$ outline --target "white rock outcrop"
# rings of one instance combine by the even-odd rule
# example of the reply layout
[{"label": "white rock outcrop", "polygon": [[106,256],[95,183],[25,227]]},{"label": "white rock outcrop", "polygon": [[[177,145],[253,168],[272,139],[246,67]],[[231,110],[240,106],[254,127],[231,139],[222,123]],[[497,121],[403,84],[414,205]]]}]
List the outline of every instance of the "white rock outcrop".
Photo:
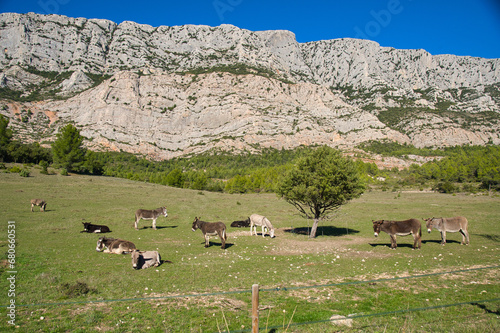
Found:
[{"label": "white rock outcrop", "polygon": [[[230,25],[215,27],[190,25],[153,27],[132,22],[115,23],[107,20],[78,18],[52,15],[0,13],[0,86],[8,91],[20,91],[22,98],[0,100],[0,112],[12,119],[10,125],[23,140],[51,140],[60,126],[73,121],[90,140],[87,144],[96,149],[122,149],[160,159],[205,151],[214,148],[244,150],[255,150],[261,147],[292,148],[299,145],[324,144],[339,147],[352,147],[369,140],[392,140],[421,147],[436,147],[465,144],[500,143],[500,60],[446,55],[432,55],[424,50],[396,50],[367,40],[345,39],[298,43],[290,31],[250,31]],[[22,117],[23,112],[34,116]]]}]

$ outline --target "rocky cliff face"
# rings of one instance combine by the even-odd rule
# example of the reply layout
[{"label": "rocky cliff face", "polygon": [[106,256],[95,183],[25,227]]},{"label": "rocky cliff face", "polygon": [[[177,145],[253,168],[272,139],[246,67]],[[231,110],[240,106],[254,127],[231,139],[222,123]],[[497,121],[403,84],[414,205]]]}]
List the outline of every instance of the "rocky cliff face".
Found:
[{"label": "rocky cliff face", "polygon": [[153,27],[126,21],[118,25],[110,21],[49,15],[2,13],[0,17],[0,84],[4,98],[0,112],[12,118],[11,124],[18,136],[30,140],[51,139],[60,124],[71,121],[81,127],[82,134],[92,139],[88,144],[97,149],[120,149],[146,154],[154,158],[165,158],[204,151],[216,147],[224,149],[257,149],[261,146],[292,148],[301,144],[323,143],[333,146],[352,147],[363,141],[388,139],[421,147],[466,144],[500,143],[500,59],[487,59],[446,55],[433,56],[423,50],[399,50],[381,47],[376,42],[350,39],[297,43],[292,32],[284,31],[253,32],[228,25],[217,27],[199,26]]}]

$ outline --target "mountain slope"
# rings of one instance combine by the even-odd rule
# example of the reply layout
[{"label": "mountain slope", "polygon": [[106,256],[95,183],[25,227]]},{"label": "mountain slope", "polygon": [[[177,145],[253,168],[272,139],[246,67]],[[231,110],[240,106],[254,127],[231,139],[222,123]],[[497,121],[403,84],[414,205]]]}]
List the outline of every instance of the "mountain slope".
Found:
[{"label": "mountain slope", "polygon": [[303,144],[323,143],[333,146],[352,147],[361,142],[386,139],[413,144],[419,147],[494,143],[499,145],[500,60],[444,55],[433,56],[423,50],[399,50],[379,46],[376,42],[351,39],[341,39],[300,44],[289,31],[266,31],[254,32],[227,25],[217,27],[199,26],[153,27],[132,22],[115,23],[110,21],[49,15],[2,13],[0,17],[0,79],[1,113],[10,117],[17,136],[28,141],[52,140],[60,124],[74,121],[91,140],[88,144],[96,149],[121,149],[149,155],[153,158],[165,158],[204,151],[216,147],[224,149],[258,149],[259,145],[290,148]]}]

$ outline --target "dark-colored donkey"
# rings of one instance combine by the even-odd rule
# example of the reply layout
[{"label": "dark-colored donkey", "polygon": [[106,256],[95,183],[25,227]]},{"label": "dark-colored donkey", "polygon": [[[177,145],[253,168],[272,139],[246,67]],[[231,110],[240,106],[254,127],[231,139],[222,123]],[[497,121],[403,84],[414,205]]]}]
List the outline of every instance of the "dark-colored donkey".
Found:
[{"label": "dark-colored donkey", "polygon": [[409,219],[402,221],[395,221],[383,220],[373,221],[374,235],[375,233],[376,238],[382,230],[383,231],[389,234],[391,239],[391,249],[396,249],[397,245],[396,240],[396,236],[401,236],[412,235],[414,239],[414,243],[413,248],[416,249],[416,248],[421,249],[421,222],[417,219]]},{"label": "dark-colored donkey", "polygon": [[103,237],[100,237],[97,242],[96,251],[100,252],[121,254],[130,253],[137,248],[136,247],[135,244],[129,241],[119,239]]},{"label": "dark-colored donkey", "polygon": [[226,228],[225,224],[221,222],[206,222],[202,221],[196,216],[192,226],[192,231],[196,231],[198,229],[202,230],[205,240],[205,247],[209,247],[209,236],[219,236],[222,244],[221,248],[225,250],[225,244],[227,239]]},{"label": "dark-colored donkey", "polygon": [[81,232],[94,233],[104,233],[111,232],[108,226],[102,225],[95,225],[91,223],[87,222],[82,222],[83,226],[84,224],[84,230],[80,232],[83,233]]},{"label": "dark-colored donkey", "polygon": [[446,232],[460,232],[462,235],[462,240],[461,244],[469,245],[468,221],[465,217],[459,216],[460,217],[444,218],[431,218],[425,219],[428,232],[430,233],[433,228],[434,228],[440,231],[442,240],[441,243],[443,246],[446,242]]},{"label": "dark-colored donkey", "polygon": [[34,205],[35,206],[40,206],[40,211],[43,212],[45,211],[47,204],[44,200],[40,199],[31,199],[30,204],[31,202],[31,212],[33,212]]},{"label": "dark-colored donkey", "polygon": [[138,224],[141,218],[146,220],[151,219],[153,220],[152,226],[156,231],[156,221],[159,216],[163,216],[166,217],[168,216],[166,207],[162,207],[152,210],[138,209],[135,214],[135,222],[134,226],[137,231],[138,229]]},{"label": "dark-colored donkey", "polygon": [[250,218],[248,218],[245,220],[234,221],[231,223],[231,227],[235,227],[239,228],[248,227],[250,226]]}]

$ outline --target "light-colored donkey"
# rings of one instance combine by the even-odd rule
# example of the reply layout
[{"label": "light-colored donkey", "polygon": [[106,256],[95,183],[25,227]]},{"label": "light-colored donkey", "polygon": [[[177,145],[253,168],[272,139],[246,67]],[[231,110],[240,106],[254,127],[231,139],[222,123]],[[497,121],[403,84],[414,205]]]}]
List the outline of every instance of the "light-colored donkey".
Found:
[{"label": "light-colored donkey", "polygon": [[440,231],[442,240],[441,243],[443,246],[446,242],[446,232],[460,232],[462,235],[462,240],[461,244],[469,245],[468,221],[465,217],[459,216],[460,217],[444,218],[431,218],[425,219],[427,228],[429,233],[434,228]]},{"label": "light-colored donkey", "polygon": [[138,224],[141,218],[147,220],[152,219],[153,221],[152,226],[155,231],[156,229],[156,221],[159,216],[163,216],[166,217],[168,216],[166,207],[162,207],[152,210],[138,209],[135,214],[135,222],[134,226],[137,231],[138,229]]},{"label": "light-colored donkey", "polygon": [[255,228],[255,235],[257,235],[257,226],[261,226],[262,228],[262,236],[265,237],[266,229],[267,229],[271,238],[274,238],[275,236],[274,234],[275,230],[273,226],[269,220],[264,216],[256,214],[253,214],[249,217],[250,221],[250,228],[251,234],[252,236],[253,232],[252,228]]},{"label": "light-colored donkey", "polygon": [[133,250],[131,254],[132,260],[132,267],[135,269],[144,269],[152,267],[157,267],[162,263],[160,255],[158,251],[145,251]]},{"label": "light-colored donkey", "polygon": [[43,212],[44,212],[47,205],[47,204],[44,200],[40,199],[31,199],[31,212],[33,212],[34,205],[35,206],[40,206],[40,211]]}]

